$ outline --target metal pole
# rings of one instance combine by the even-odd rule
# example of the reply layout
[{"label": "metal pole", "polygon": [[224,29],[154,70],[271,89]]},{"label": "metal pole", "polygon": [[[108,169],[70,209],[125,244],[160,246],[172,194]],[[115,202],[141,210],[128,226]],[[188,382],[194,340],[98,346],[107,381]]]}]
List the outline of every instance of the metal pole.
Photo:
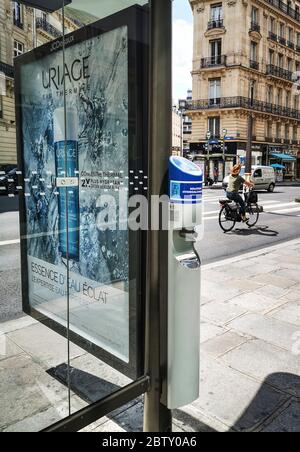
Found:
[{"label": "metal pole", "polygon": [[[146,371],[150,378],[150,390],[145,394],[144,417],[144,432],[170,432],[172,428],[172,418],[171,411],[167,409],[164,403],[166,399],[167,367],[167,314],[168,292],[168,231],[156,231],[150,230],[148,236],[147,302],[146,321]],[[168,166],[172,140],[172,119],[171,115],[172,99],[172,0],[150,0],[151,23],[150,28],[150,116],[149,130],[150,134],[149,143],[149,179],[150,195],[157,195],[165,194],[167,190],[166,185]]]},{"label": "metal pole", "polygon": [[246,163],[245,174],[251,176],[252,170],[252,141],[253,125],[253,121],[252,110],[254,102],[254,85],[253,80],[250,85],[250,110],[248,120],[248,129],[247,146],[246,159]]}]

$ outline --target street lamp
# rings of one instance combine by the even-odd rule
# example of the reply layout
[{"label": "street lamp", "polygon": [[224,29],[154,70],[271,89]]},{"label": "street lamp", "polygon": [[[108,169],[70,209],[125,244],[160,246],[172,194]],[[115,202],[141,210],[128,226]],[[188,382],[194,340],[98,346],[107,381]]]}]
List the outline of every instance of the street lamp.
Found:
[{"label": "street lamp", "polygon": [[226,158],[225,151],[226,153],[225,146],[225,141],[227,134],[228,130],[224,128],[222,131],[222,144],[223,160],[223,179],[224,179],[226,174],[225,173],[225,168]]},{"label": "street lamp", "polygon": [[250,180],[252,169],[252,142],[253,124],[253,120],[252,111],[254,103],[254,81],[250,81],[250,103],[249,108],[250,110],[248,118],[248,132],[247,143],[246,160],[246,164],[245,175],[247,180]]},{"label": "street lamp", "polygon": [[210,150],[210,146],[209,142],[211,138],[212,135],[210,131],[207,131],[206,136],[206,146],[205,144],[207,154],[207,158],[205,172],[205,182],[208,183],[209,171],[209,164]]}]

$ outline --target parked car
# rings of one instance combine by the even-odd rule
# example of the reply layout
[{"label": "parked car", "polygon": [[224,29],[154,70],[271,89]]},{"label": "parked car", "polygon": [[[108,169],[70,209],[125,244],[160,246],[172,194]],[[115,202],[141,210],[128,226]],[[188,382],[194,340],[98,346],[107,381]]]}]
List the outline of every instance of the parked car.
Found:
[{"label": "parked car", "polygon": [[[273,193],[276,186],[276,176],[274,168],[270,166],[252,166],[252,174],[251,178],[255,185],[255,190],[266,190]],[[224,190],[227,190],[229,179],[229,175],[223,179],[223,186]],[[242,167],[241,173],[242,177],[245,173],[245,167]]]},{"label": "parked car", "polygon": [[3,194],[7,195],[8,194],[13,194],[17,191],[18,181],[17,169],[15,165],[11,165],[7,164],[9,165],[1,165],[0,168],[0,195]]}]

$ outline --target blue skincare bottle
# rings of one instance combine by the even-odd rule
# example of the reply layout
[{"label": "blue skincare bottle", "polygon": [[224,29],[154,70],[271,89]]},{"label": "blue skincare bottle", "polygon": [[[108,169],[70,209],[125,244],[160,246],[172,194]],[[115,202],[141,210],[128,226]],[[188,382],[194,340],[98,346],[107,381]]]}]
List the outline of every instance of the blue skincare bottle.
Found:
[{"label": "blue skincare bottle", "polygon": [[78,183],[73,186],[62,187],[57,184],[58,198],[59,228],[59,249],[63,258],[79,262],[80,236],[79,182],[79,167],[78,144],[78,114],[76,108],[66,108],[66,132],[65,129],[65,108],[59,108],[54,111],[53,119],[56,174],[57,180],[63,178],[69,178],[78,179]]}]

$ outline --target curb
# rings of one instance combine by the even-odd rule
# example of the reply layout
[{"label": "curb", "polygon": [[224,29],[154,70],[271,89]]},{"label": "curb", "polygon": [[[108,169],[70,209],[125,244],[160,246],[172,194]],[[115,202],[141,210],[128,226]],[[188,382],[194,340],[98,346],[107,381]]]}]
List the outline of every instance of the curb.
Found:
[{"label": "curb", "polygon": [[297,238],[283,242],[263,248],[253,252],[249,252],[236,256],[232,258],[229,258],[208,264],[204,264],[202,267],[202,270],[208,270],[227,265],[233,263],[250,259],[261,256],[266,255],[274,251],[282,248],[286,248],[288,246],[296,245],[300,245],[300,238]]}]

